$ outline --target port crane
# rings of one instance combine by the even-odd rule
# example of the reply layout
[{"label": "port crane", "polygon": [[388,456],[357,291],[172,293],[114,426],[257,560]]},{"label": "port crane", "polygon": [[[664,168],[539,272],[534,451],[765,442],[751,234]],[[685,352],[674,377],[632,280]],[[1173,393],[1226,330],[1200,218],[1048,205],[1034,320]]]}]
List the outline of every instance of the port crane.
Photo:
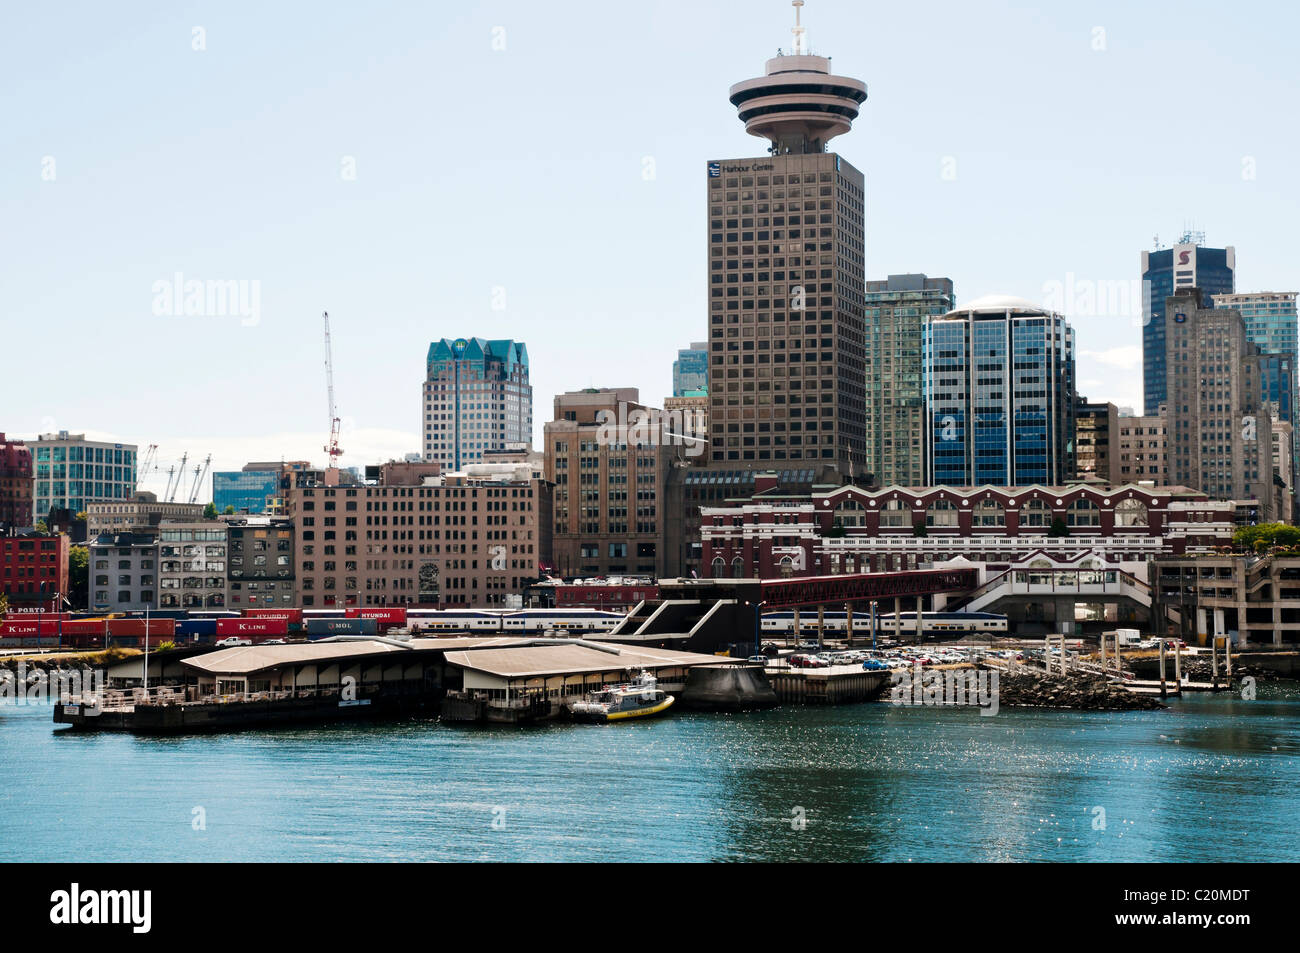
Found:
[{"label": "port crane", "polygon": [[154,444],[149,444],[143,461],[137,468],[137,473],[135,487],[135,491],[139,491],[140,485],[150,472],[155,469],[158,445]]},{"label": "port crane", "polygon": [[176,493],[180,491],[185,475],[185,471],[188,458],[187,450],[182,456],[179,463],[179,467],[173,466],[168,471],[169,478],[165,496],[165,502],[175,502]]},{"label": "port crane", "polygon": [[336,410],[332,363],[332,347],[328,312],[323,312],[325,352],[325,364],[330,424],[330,432],[329,443],[323,448],[327,454],[327,468],[336,470],[338,457],[343,453],[339,446],[340,419]]},{"label": "port crane", "polygon": [[204,479],[206,478],[211,462],[211,453],[206,458],[201,468],[196,465],[195,470],[196,476],[188,502],[192,504],[196,503],[199,491]]}]

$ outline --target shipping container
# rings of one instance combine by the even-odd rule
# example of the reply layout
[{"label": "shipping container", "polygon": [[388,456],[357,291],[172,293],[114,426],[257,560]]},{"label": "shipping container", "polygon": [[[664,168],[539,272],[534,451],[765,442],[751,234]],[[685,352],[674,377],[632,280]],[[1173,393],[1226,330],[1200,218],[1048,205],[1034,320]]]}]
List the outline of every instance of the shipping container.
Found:
[{"label": "shipping container", "polygon": [[375,635],[378,631],[378,623],[373,619],[307,619],[306,624],[306,632],[309,638],[319,638],[340,635]]},{"label": "shipping container", "polygon": [[256,642],[271,638],[279,638],[288,635],[288,623],[286,619],[276,618],[255,619],[251,618],[224,618],[215,620],[215,635],[219,639],[229,636],[245,636]]},{"label": "shipping container", "polygon": [[407,621],[407,610],[405,606],[398,606],[394,607],[347,607],[345,614],[347,619],[374,619],[382,629],[391,626],[404,626]]},{"label": "shipping container", "polygon": [[291,627],[301,625],[304,611],[300,608],[249,608],[244,610],[244,617],[249,618],[278,619],[285,619]]}]

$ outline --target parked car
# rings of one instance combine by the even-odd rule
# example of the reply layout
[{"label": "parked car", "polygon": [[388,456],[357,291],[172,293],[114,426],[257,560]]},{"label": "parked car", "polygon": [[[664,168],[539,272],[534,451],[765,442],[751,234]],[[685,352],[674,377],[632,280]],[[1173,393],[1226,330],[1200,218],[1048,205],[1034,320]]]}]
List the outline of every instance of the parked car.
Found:
[{"label": "parked car", "polygon": [[284,639],[276,638],[266,640],[261,644],[266,645],[281,645],[286,644]]},{"label": "parked car", "polygon": [[252,646],[252,640],[238,636],[230,636],[216,642],[215,645],[219,647],[227,647],[248,646]]},{"label": "parked car", "polygon": [[892,667],[884,662],[873,658],[869,658],[862,662],[862,669],[869,671],[875,671],[888,670]]}]

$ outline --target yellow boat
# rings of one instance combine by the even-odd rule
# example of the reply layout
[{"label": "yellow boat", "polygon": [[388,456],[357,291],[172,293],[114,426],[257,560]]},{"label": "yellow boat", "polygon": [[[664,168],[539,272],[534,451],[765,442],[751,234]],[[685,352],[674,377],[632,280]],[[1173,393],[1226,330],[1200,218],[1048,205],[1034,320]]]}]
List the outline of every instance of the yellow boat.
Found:
[{"label": "yellow boat", "polygon": [[633,682],[611,686],[589,693],[586,698],[571,705],[570,710],[575,720],[592,723],[605,723],[635,718],[652,717],[661,714],[673,705],[675,698],[658,689],[656,677],[651,673],[643,671]]}]

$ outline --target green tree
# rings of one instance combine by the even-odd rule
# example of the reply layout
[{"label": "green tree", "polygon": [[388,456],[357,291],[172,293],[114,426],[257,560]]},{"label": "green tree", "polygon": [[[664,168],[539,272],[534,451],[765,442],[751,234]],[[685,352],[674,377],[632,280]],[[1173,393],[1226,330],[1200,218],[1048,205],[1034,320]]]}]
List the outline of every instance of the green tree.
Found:
[{"label": "green tree", "polygon": [[203,517],[206,519],[216,519],[218,512],[214,503],[210,502],[205,505],[203,512]]},{"label": "green tree", "polygon": [[923,522],[916,522],[913,527],[913,533],[914,537],[928,537],[928,530],[926,524]]},{"label": "green tree", "polygon": [[43,535],[49,533],[48,523],[44,519],[36,520],[35,527],[36,532]]},{"label": "green tree", "polygon": [[1048,537],[1058,538],[1068,535],[1068,529],[1064,520],[1060,517],[1054,517],[1048,531]]},{"label": "green tree", "polygon": [[0,618],[3,618],[6,614],[8,610],[8,600],[6,595],[2,592],[0,592]]},{"label": "green tree", "polygon": [[87,546],[74,546],[70,549],[69,560],[69,589],[67,596],[73,607],[79,609],[88,607],[89,550]]}]

